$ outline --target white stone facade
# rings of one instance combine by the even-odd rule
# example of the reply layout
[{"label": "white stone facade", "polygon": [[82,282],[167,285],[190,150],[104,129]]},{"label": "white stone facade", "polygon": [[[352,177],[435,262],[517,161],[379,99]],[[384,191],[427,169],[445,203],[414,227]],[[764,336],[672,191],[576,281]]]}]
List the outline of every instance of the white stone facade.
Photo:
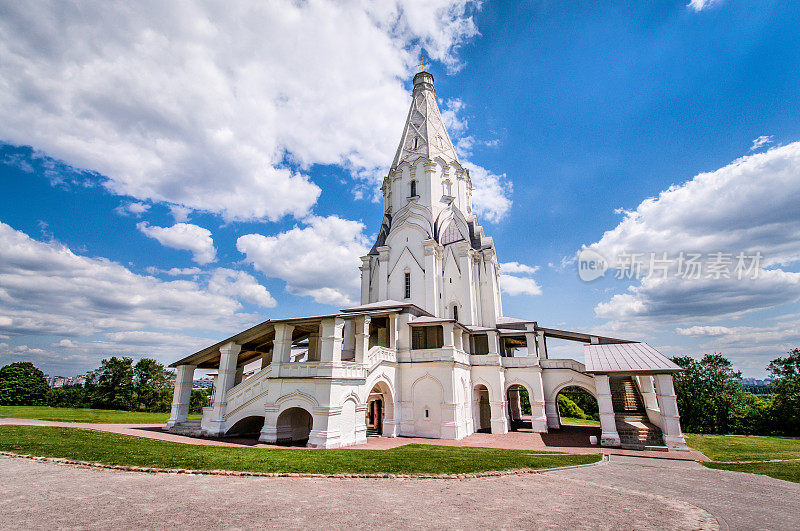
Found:
[{"label": "white stone facade", "polygon": [[[523,389],[530,399],[532,431],[543,432],[561,427],[556,395],[568,386],[580,386],[599,400],[603,444],[620,445],[608,374],[590,374],[578,361],[549,359],[545,338],[570,339],[589,344],[618,343],[622,340],[542,328],[534,321],[504,317],[499,286],[499,263],[492,238],[486,236],[472,211],[472,185],[468,171],[460,164],[437,107],[432,75],[423,71],[415,76],[412,102],[395,159],[383,183],[384,217],[377,241],[361,262],[361,305],[327,316],[267,321],[179,361],[173,410],[167,429],[176,429],[186,424],[191,383],[195,367],[219,369],[212,405],[204,409],[201,427],[204,434],[218,436],[257,432],[261,442],[307,441],[308,446],[329,448],[364,443],[367,435],[428,437],[458,440],[480,430],[503,434],[521,420]],[[663,371],[652,378],[647,371],[630,374],[640,392],[649,420],[663,431],[665,445],[684,448],[670,371]],[[243,367],[259,360],[261,368],[242,382]]]}]

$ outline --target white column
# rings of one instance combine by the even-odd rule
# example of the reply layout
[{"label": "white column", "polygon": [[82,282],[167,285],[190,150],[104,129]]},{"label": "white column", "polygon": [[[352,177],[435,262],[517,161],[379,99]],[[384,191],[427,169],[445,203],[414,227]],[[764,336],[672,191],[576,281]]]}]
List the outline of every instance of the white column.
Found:
[{"label": "white column", "polygon": [[488,355],[500,355],[500,350],[499,333],[496,331],[487,331],[488,349]]},{"label": "white column", "polygon": [[606,446],[620,446],[620,439],[616,427],[616,420],[613,405],[608,374],[594,375],[601,427],[601,445]]},{"label": "white column", "polygon": [[273,363],[288,363],[290,360],[292,341],[292,334],[295,326],[282,323],[274,324],[275,336],[273,343]]},{"label": "white column", "polygon": [[368,316],[360,316],[355,318],[354,323],[355,347],[355,363],[364,363],[369,349],[369,327],[372,319]]},{"label": "white column", "polygon": [[371,259],[369,256],[361,257],[362,263],[360,267],[361,275],[361,298],[360,300],[362,305],[369,303],[370,274],[371,270]]},{"label": "white column", "polygon": [[382,246],[377,249],[379,253],[379,266],[377,284],[378,282],[378,300],[381,301],[389,299],[388,292],[388,266],[390,247],[388,246]]},{"label": "white column", "polygon": [[463,242],[455,244],[461,272],[462,310],[463,315],[459,315],[461,322],[468,325],[473,325],[476,323],[475,316],[475,294],[473,284],[473,269],[472,264],[474,252],[469,246],[469,242]]},{"label": "white column", "polygon": [[423,242],[425,275],[424,283],[425,295],[425,310],[435,316],[439,316],[439,305],[437,283],[436,252],[436,242],[432,239],[428,239]]},{"label": "white column", "polygon": [[321,325],[321,337],[320,362],[330,362],[337,363],[341,362],[341,358],[343,338],[344,320],[340,318],[327,318],[322,320]]},{"label": "white column", "polygon": [[661,412],[663,421],[662,430],[664,442],[667,447],[675,449],[689,449],[681,432],[679,413],[677,405],[677,399],[673,385],[673,378],[671,374],[658,374],[654,376],[655,380],[658,404]]},{"label": "white column", "polygon": [[307,361],[311,362],[314,361],[319,361],[319,343],[320,335],[319,328],[314,332],[310,333],[308,338],[309,346],[308,350]]},{"label": "white column", "polygon": [[535,372],[531,381],[531,387],[529,390],[529,399],[531,406],[531,410],[532,432],[547,433],[548,429],[548,420],[543,387],[542,372],[541,368],[536,367]]},{"label": "white column", "polygon": [[398,316],[396,313],[388,314],[387,320],[388,324],[389,334],[388,347],[391,349],[397,349],[398,333]]},{"label": "white column", "polygon": [[[398,361],[410,361],[411,337],[409,323],[411,317],[409,313],[402,313],[397,316],[397,351]],[[397,413],[398,419],[401,412],[399,410]]]},{"label": "white column", "polygon": [[224,435],[226,426],[224,425],[227,402],[227,395],[229,390],[233,387],[237,368],[238,356],[241,350],[241,346],[233,342],[229,342],[220,347],[220,360],[213,401],[211,414],[207,422],[204,422],[203,429],[208,435],[215,436],[219,436]]},{"label": "white column", "polygon": [[545,332],[541,330],[537,332],[537,341],[538,355],[540,359],[547,359],[548,357],[547,353],[546,340],[544,333]]},{"label": "white column", "polygon": [[443,347],[448,348],[453,348],[455,345],[454,334],[454,330],[455,326],[454,323],[446,322],[442,323],[443,331]]},{"label": "white column", "polygon": [[640,391],[642,395],[645,406],[647,409],[658,410],[659,408],[652,378],[650,375],[644,375],[635,377]]},{"label": "white column", "polygon": [[454,327],[454,345],[457,350],[465,350],[463,346],[463,334],[460,328]]},{"label": "white column", "polygon": [[193,365],[179,365],[177,369],[171,412],[171,414],[166,426],[168,428],[188,420],[188,416],[192,386],[194,372],[197,366]]},{"label": "white column", "polygon": [[520,420],[522,415],[521,406],[521,402],[520,391],[518,387],[513,389],[509,390],[508,394],[509,404],[509,412],[511,419],[515,421]]},{"label": "white column", "polygon": [[527,324],[525,334],[527,350],[528,350],[528,358],[535,359],[538,365],[537,339],[533,324]]},{"label": "white column", "polygon": [[271,348],[270,350],[262,354],[262,358],[261,368],[264,369],[272,363],[273,353],[273,349]]},{"label": "white column", "polygon": [[462,334],[462,346],[464,351],[469,354],[472,352],[470,341],[470,336],[468,332],[464,331]]}]

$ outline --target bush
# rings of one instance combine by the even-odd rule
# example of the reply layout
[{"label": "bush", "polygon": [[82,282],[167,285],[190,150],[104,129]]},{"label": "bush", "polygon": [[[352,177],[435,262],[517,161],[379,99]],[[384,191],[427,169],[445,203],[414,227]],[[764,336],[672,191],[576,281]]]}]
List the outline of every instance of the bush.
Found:
[{"label": "bush", "polygon": [[49,387],[42,371],[38,369],[30,362],[15,362],[0,368],[0,405],[41,405],[45,404]]},{"label": "bush", "polygon": [[47,395],[46,404],[51,407],[76,408],[86,408],[90,407],[86,391],[83,387],[66,387],[50,389]]},{"label": "bush", "polygon": [[572,418],[585,419],[589,418],[583,410],[572,400],[563,394],[559,394],[557,399],[559,411],[562,417],[568,417]]}]

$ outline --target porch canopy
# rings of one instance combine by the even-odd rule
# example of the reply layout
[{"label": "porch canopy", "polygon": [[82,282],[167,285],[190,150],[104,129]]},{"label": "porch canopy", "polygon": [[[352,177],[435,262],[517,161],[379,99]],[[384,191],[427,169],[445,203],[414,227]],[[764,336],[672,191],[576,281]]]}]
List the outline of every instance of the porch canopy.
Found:
[{"label": "porch canopy", "polygon": [[599,374],[620,373],[654,374],[672,373],[684,370],[648,344],[640,342],[627,342],[612,344],[590,344],[584,346],[586,372]]}]

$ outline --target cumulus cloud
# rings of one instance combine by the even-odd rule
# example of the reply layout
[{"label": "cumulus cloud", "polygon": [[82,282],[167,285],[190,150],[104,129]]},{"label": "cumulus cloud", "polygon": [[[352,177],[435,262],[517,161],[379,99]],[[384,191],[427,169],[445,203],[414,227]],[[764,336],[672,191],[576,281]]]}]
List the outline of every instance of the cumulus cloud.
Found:
[{"label": "cumulus cloud", "polygon": [[265,287],[261,285],[250,275],[242,271],[238,271],[225,268],[217,268],[213,272],[208,282],[208,288],[210,292],[235,297],[240,300],[247,301],[260,306],[269,308],[277,305],[276,301]]},{"label": "cumulus cloud", "polygon": [[505,263],[501,263],[501,272],[499,282],[501,291],[511,296],[522,295],[536,296],[542,293],[541,287],[537,283],[531,276],[539,270],[539,266],[530,266],[516,262],[509,262]]},{"label": "cumulus cloud", "polygon": [[245,235],[238,238],[236,248],[246,255],[246,261],[252,263],[253,267],[270,277],[285,280],[287,291],[296,295],[309,296],[319,303],[326,304],[348,305],[357,300],[360,287],[359,273],[360,257],[367,254],[369,242],[363,231],[364,224],[330,215],[330,217],[310,217],[304,222],[304,226],[298,226],[273,236],[254,234]]},{"label": "cumulus cloud", "polygon": [[168,269],[162,269],[151,266],[146,268],[147,272],[153,275],[160,274],[165,274],[169,276],[194,276],[198,275],[202,273],[201,269],[196,267],[186,268],[179,268],[175,267]]},{"label": "cumulus cloud", "polygon": [[215,330],[229,332],[255,321],[257,317],[242,313],[240,303],[231,295],[215,293],[199,283],[185,280],[163,281],[151,276],[138,275],[119,264],[103,258],[91,258],[78,255],[60,244],[40,242],[0,222],[0,331],[7,333],[49,335],[76,337],[106,332],[151,329],[166,329],[184,332],[188,330]]},{"label": "cumulus cloud", "polygon": [[139,222],[136,227],[147,236],[155,239],[164,246],[180,250],[187,250],[192,252],[194,261],[202,265],[207,264],[216,260],[216,251],[210,231],[196,225],[185,223],[178,223],[170,227],[149,226],[147,222]]},{"label": "cumulus cloud", "polygon": [[512,205],[511,195],[513,190],[512,182],[503,174],[494,174],[484,168],[468,162],[462,163],[469,171],[473,186],[473,208],[476,214],[485,218],[492,222],[498,222],[507,214]]},{"label": "cumulus cloud", "polygon": [[390,162],[409,97],[406,84],[421,51],[454,69],[460,67],[456,49],[478,33],[472,17],[478,3],[470,0],[365,3],[356,0],[297,2],[286,0],[276,2],[208,4],[149,2],[7,3],[0,19],[0,78],[6,82],[0,94],[0,138],[15,145],[30,145],[67,164],[99,173],[107,190],[139,200],[172,205],[177,221],[185,221],[188,209],[219,213],[227,220],[278,219],[287,215],[306,216],[321,194],[305,172],[312,164],[337,164],[357,173],[374,171]]},{"label": "cumulus cloud", "polygon": [[[667,276],[660,275],[647,278],[606,302],[600,303],[595,309],[598,316],[611,319],[650,318],[684,320],[697,316],[714,317],[737,315],[800,300],[800,274],[781,268],[800,259],[800,217],[796,206],[800,203],[800,141],[765,152],[743,157],[716,171],[701,174],[681,185],[672,186],[657,197],[645,200],[634,210],[626,213],[622,222],[591,247],[610,260],[612,264],[621,265],[614,259],[625,253],[657,254],[668,253],[668,257],[676,257],[682,251],[699,253],[706,257],[722,252],[730,253],[734,266],[739,252],[753,257],[759,252],[763,257],[752,278],[731,278],[687,280],[675,275],[677,262],[673,262]],[[642,271],[648,274],[649,262],[644,260]]]}]

